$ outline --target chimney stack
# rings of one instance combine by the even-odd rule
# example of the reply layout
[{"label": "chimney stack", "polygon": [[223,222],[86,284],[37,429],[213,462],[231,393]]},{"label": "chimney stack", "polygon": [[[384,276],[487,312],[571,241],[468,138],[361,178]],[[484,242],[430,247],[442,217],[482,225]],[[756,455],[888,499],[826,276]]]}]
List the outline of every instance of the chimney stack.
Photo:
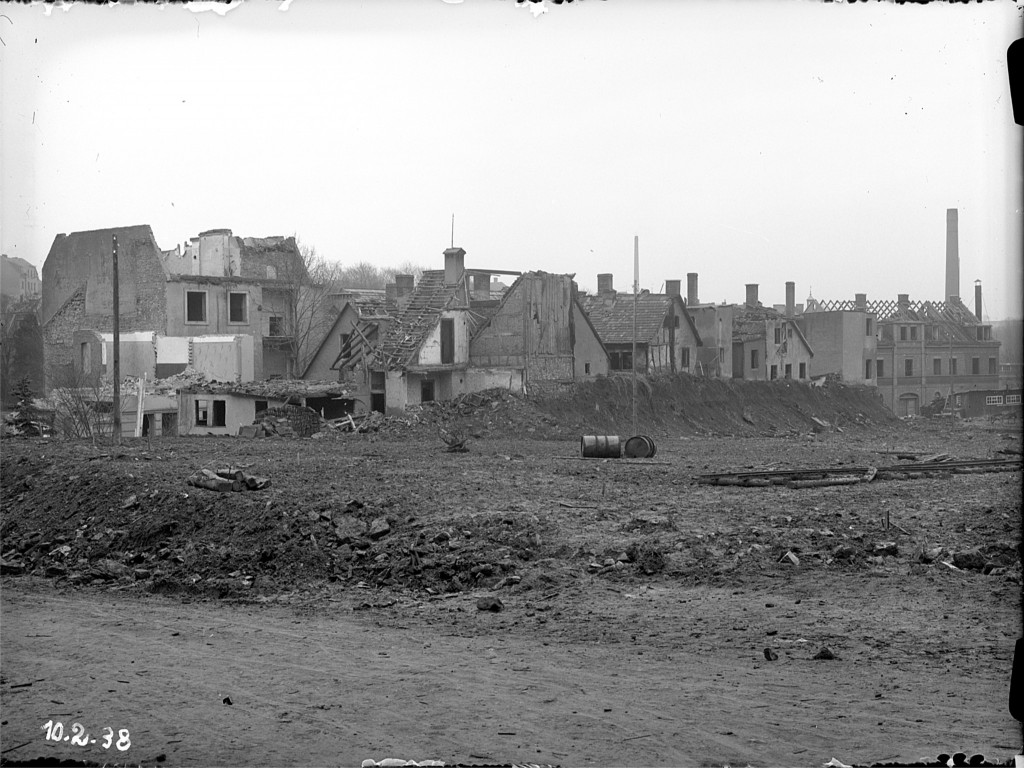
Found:
[{"label": "chimney stack", "polygon": [[785,315],[791,317],[795,315],[795,282],[789,281],[785,283],[786,295],[786,304]]},{"label": "chimney stack", "polygon": [[982,289],[980,280],[975,280],[975,315],[978,321],[982,321]]},{"label": "chimney stack", "polygon": [[385,286],[385,306],[397,306],[397,283],[387,283]]},{"label": "chimney stack", "polygon": [[450,286],[457,284],[463,275],[464,269],[464,257],[466,252],[460,247],[454,247],[444,250],[445,280],[445,285]]},{"label": "chimney stack", "polygon": [[670,296],[681,296],[681,280],[666,280],[666,294]]},{"label": "chimney stack", "polygon": [[898,309],[904,312],[909,311],[909,294],[898,294],[897,303]]},{"label": "chimney stack", "polygon": [[867,307],[867,298],[865,293],[855,293],[855,310],[866,311]]},{"label": "chimney stack", "polygon": [[959,287],[958,225],[958,209],[947,209],[946,244],[946,288],[945,295],[947,299],[960,296]]},{"label": "chimney stack", "polygon": [[602,273],[597,275],[598,285],[598,293],[604,294],[605,293],[614,293],[613,282],[613,275],[610,273]]},{"label": "chimney stack", "polygon": [[693,306],[699,304],[698,295],[698,273],[687,273],[687,306]]},{"label": "chimney stack", "polygon": [[746,284],[746,304],[753,307],[758,306],[758,284]]},{"label": "chimney stack", "polygon": [[399,299],[412,293],[414,288],[414,279],[413,275],[403,274],[395,274],[396,295]]}]

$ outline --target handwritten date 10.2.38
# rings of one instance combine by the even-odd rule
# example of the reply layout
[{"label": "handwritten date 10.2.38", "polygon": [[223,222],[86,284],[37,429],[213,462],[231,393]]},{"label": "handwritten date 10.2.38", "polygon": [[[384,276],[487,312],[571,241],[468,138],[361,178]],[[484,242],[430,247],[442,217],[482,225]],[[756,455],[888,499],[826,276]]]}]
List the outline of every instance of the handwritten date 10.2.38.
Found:
[{"label": "handwritten date 10.2.38", "polygon": [[[97,743],[97,739],[91,737],[80,723],[76,722],[71,725],[70,734],[65,734],[63,724],[59,721],[49,720],[42,726],[42,730],[46,731],[46,739],[56,742],[68,742],[77,746],[86,746]],[[114,740],[114,731],[109,727],[104,727],[104,732],[100,738],[100,744],[104,749],[108,749],[113,745],[120,751],[126,751],[131,747],[130,735],[128,729],[120,729],[117,733],[118,739]]]}]

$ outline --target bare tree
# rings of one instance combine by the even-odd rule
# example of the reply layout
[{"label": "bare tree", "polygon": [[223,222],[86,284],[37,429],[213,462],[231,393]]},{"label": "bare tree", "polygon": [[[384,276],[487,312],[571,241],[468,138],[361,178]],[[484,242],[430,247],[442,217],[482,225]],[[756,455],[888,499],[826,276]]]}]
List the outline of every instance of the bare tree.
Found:
[{"label": "bare tree", "polygon": [[19,300],[6,295],[0,295],[0,400],[6,404],[11,394],[11,386],[22,378],[27,377],[31,386],[37,391],[41,391],[44,385],[42,364],[43,352],[42,334],[37,317],[39,299]]},{"label": "bare tree", "polygon": [[289,362],[288,376],[296,377],[305,369],[337,315],[334,296],[340,291],[340,265],[321,256],[314,247],[295,239],[298,258],[283,261],[278,268],[276,284],[265,286],[263,293],[265,304],[283,319],[280,329],[270,328],[271,336],[279,336],[279,346],[286,351]]}]

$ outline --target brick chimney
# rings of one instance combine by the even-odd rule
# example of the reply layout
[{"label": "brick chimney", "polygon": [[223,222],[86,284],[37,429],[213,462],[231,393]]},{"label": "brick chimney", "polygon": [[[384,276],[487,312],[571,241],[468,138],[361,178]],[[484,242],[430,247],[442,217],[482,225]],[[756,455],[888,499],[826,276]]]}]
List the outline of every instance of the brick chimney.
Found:
[{"label": "brick chimney", "polygon": [[614,293],[613,282],[613,275],[610,273],[602,273],[597,275],[598,285],[598,293],[602,294],[607,293]]},{"label": "brick chimney", "polygon": [[855,310],[866,311],[867,307],[867,298],[865,293],[855,293]]},{"label": "brick chimney", "polygon": [[698,273],[687,273],[687,306],[693,306],[698,304]]},{"label": "brick chimney", "polygon": [[786,307],[785,312],[786,316],[795,316],[795,282],[789,281],[785,285]]},{"label": "brick chimney", "polygon": [[909,294],[898,294],[897,302],[897,306],[899,310],[904,312],[909,311],[909,307],[910,303],[909,298]]},{"label": "brick chimney", "polygon": [[958,209],[947,209],[946,246],[946,298],[959,297],[959,267],[958,244]]},{"label": "brick chimney", "polygon": [[746,298],[745,303],[749,306],[755,307],[759,305],[758,296],[758,284],[746,284]]},{"label": "brick chimney", "polygon": [[681,296],[681,280],[675,279],[677,280],[666,280],[666,294],[670,296]]},{"label": "brick chimney", "polygon": [[979,322],[982,321],[982,288],[980,280],[975,280],[975,314],[976,318]]},{"label": "brick chimney", "polygon": [[413,275],[403,274],[395,274],[396,300],[399,310],[403,309],[408,304],[414,289],[414,279]]},{"label": "brick chimney", "polygon": [[451,286],[457,284],[461,278],[464,272],[464,259],[466,252],[460,247],[454,247],[444,250],[445,280],[445,285]]}]

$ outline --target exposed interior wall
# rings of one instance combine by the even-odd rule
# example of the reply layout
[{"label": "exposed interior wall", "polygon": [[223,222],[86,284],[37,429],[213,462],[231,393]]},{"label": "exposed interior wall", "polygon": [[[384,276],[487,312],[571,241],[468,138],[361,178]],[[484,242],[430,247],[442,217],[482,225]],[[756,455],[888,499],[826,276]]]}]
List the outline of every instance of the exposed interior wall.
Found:
[{"label": "exposed interior wall", "polygon": [[708,375],[731,379],[734,375],[732,340],[732,330],[734,311],[732,306],[708,305],[704,306],[688,306],[687,311],[694,322],[703,343],[702,347],[697,348],[697,366],[691,366],[691,372],[698,375]]},{"label": "exposed interior wall", "polygon": [[190,365],[194,370],[203,372],[211,379],[218,381],[254,381],[254,342],[251,336],[240,336],[223,339],[205,339],[201,337],[193,338],[191,345]]},{"label": "exposed interior wall", "polygon": [[469,319],[467,310],[447,310],[441,313],[440,319],[425,338],[417,359],[419,365],[429,366],[442,364],[441,355],[441,320],[450,319],[454,321],[454,348],[453,365],[463,365],[469,362]]}]

